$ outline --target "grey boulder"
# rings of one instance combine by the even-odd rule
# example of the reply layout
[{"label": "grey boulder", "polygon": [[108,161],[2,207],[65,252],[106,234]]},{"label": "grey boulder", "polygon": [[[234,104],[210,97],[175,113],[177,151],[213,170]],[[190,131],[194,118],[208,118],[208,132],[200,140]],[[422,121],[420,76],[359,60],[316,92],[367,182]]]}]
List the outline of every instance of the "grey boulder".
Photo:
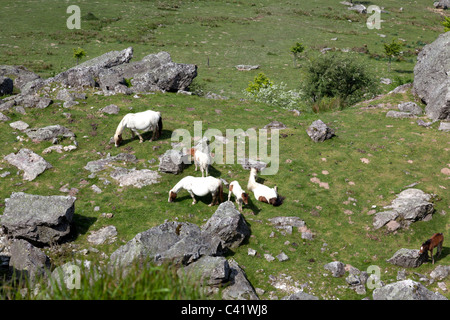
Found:
[{"label": "grey boulder", "polygon": [[328,127],[321,119],[314,121],[306,130],[307,133],[310,138],[315,142],[322,142],[335,136],[334,130]]},{"label": "grey boulder", "polygon": [[432,292],[420,283],[416,282],[412,280],[404,280],[389,284],[384,286],[373,291],[373,299],[376,300],[449,300],[440,294]]},{"label": "grey boulder", "polygon": [[448,32],[442,34],[432,43],[425,46],[419,54],[417,58],[417,62],[414,69],[414,91],[426,105],[425,111],[427,116],[433,120],[450,120],[450,33]]},{"label": "grey boulder", "polygon": [[39,246],[49,245],[60,242],[69,234],[75,207],[76,198],[71,196],[44,196],[27,194],[22,192],[11,193],[11,197],[5,200],[5,209],[0,221],[4,231],[10,237],[27,240]]},{"label": "grey boulder", "polygon": [[419,250],[413,249],[409,249],[401,248],[389,259],[386,261],[388,262],[395,265],[403,267],[411,268],[415,268],[418,267],[425,261],[424,256],[419,254]]},{"label": "grey boulder", "polygon": [[28,149],[23,148],[16,153],[17,154],[11,153],[4,157],[7,162],[19,169],[24,171],[23,179],[25,180],[32,181],[39,175],[47,169],[53,168],[51,167],[53,166],[40,156]]},{"label": "grey boulder", "polygon": [[11,251],[11,257],[9,261],[9,267],[12,272],[19,272],[20,275],[25,276],[33,280],[37,276],[43,276],[50,271],[50,261],[48,257],[38,248],[34,246],[25,240],[20,239],[18,240],[14,240],[11,244],[10,253]]}]

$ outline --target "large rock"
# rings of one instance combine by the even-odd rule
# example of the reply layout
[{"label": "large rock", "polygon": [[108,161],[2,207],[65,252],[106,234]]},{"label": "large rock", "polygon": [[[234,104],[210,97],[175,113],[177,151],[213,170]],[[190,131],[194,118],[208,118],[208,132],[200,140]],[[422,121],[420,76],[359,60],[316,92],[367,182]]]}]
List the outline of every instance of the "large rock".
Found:
[{"label": "large rock", "polygon": [[449,300],[445,298],[445,297],[438,293],[435,293],[429,290],[420,283],[416,282],[412,280],[404,280],[386,285],[373,291],[373,299],[376,300]]},{"label": "large rock", "polygon": [[226,249],[231,248],[233,249],[238,247],[250,234],[250,230],[247,225],[243,217],[239,212],[231,201],[227,201],[220,204],[218,208],[215,212],[202,228],[203,233],[210,236],[213,239],[217,238],[220,241],[222,248]]},{"label": "large rock", "polygon": [[120,153],[116,156],[112,156],[108,153],[106,157],[106,158],[101,159],[88,162],[84,168],[92,173],[95,173],[104,170],[110,166],[115,162],[135,163],[138,161],[135,155],[130,154],[126,153]]},{"label": "large rock", "polygon": [[210,239],[204,236],[198,226],[190,223],[168,222],[138,234],[126,244],[118,249],[111,255],[110,259],[113,266],[129,266],[137,260],[145,260],[159,264],[165,262],[170,262],[179,265],[187,265],[197,260],[204,255],[217,255],[217,249],[212,246]]},{"label": "large rock", "polygon": [[40,128],[29,129],[25,131],[28,136],[32,139],[39,141],[51,141],[58,138],[70,138],[75,137],[75,134],[69,129],[63,126],[59,125],[52,125]]},{"label": "large rock", "polygon": [[176,92],[180,90],[186,90],[197,75],[197,66],[192,64],[181,64],[173,62],[169,53],[165,52],[158,52],[160,53],[147,55],[140,61],[118,66],[112,69],[118,74],[118,79],[124,78],[131,79],[132,86],[130,89],[134,92],[165,91]]},{"label": "large rock", "polygon": [[184,168],[184,156],[182,152],[174,149],[169,149],[171,150],[166,151],[163,155],[159,157],[160,162],[159,167],[159,171],[167,173],[178,174],[182,172]]},{"label": "large rock", "polygon": [[26,276],[33,280],[37,276],[43,276],[50,271],[50,261],[48,257],[38,248],[37,248],[25,240],[19,239],[21,240],[14,240],[11,245],[10,251],[11,253],[11,257],[9,261],[9,265],[10,269],[14,272],[18,272],[22,275]]},{"label": "large rock", "polygon": [[76,198],[71,196],[44,196],[28,194],[21,192],[11,194],[10,198],[5,199],[5,209],[0,221],[3,227],[4,232],[12,237],[27,240],[37,245],[50,245],[62,241],[64,237],[70,233],[70,227],[74,212]]},{"label": "large rock", "polygon": [[389,262],[389,263],[403,267],[411,268],[415,268],[418,267],[425,261],[424,256],[419,254],[419,250],[413,249],[408,249],[402,248],[397,251],[391,258],[386,261]]},{"label": "large rock", "polygon": [[20,150],[15,154],[11,153],[3,158],[11,164],[19,169],[24,171],[23,179],[30,181],[34,180],[35,178],[46,170],[52,168],[52,165],[46,161],[40,156],[28,149],[24,148]]},{"label": "large rock", "polygon": [[315,121],[306,129],[307,133],[311,139],[315,142],[322,142],[335,136],[334,130],[328,127],[321,119]]},{"label": "large rock", "polygon": [[139,188],[152,184],[158,183],[161,176],[155,171],[147,169],[143,169],[139,170],[133,169],[130,170],[125,168],[116,168],[110,175],[111,177],[119,182],[120,186],[133,186]]},{"label": "large rock", "polygon": [[374,217],[373,224],[375,229],[379,229],[391,221],[399,218],[402,226],[407,226],[411,223],[423,219],[434,212],[434,205],[430,202],[432,195],[426,193],[419,189],[410,188],[403,191],[394,199],[390,205],[384,207],[385,211],[376,213]]},{"label": "large rock", "polygon": [[223,257],[204,256],[196,261],[183,268],[178,269],[178,274],[182,276],[187,276],[188,278],[209,286],[216,287],[220,286],[227,282],[228,282],[231,270],[228,261]]},{"label": "large rock", "polygon": [[342,262],[338,261],[334,261],[324,265],[324,267],[325,269],[331,271],[333,277],[342,277],[345,273],[345,266]]},{"label": "large rock", "polygon": [[450,9],[450,0],[440,0],[433,3],[433,4],[435,8],[440,9]]},{"label": "large rock", "polygon": [[422,100],[427,105],[425,109],[426,115],[433,120],[441,119],[442,120],[450,120],[450,33],[448,32],[442,34],[432,43],[424,47],[418,56],[416,65],[414,69],[414,91]]}]

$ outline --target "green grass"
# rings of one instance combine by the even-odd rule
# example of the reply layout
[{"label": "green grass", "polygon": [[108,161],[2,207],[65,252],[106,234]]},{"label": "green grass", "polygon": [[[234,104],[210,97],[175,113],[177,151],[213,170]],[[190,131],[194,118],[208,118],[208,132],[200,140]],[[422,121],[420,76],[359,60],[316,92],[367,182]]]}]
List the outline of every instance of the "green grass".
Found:
[{"label": "green grass", "polygon": [[[381,280],[386,283],[394,282],[399,268],[385,262],[400,248],[417,248],[435,232],[443,232],[448,237],[450,203],[448,199],[449,179],[439,171],[448,164],[450,146],[447,134],[437,130],[437,123],[428,129],[419,126],[411,119],[392,119],[384,117],[387,109],[360,106],[317,114],[305,112],[298,118],[288,111],[257,103],[241,100],[242,92],[258,72],[263,72],[272,80],[286,83],[291,89],[300,87],[304,74],[303,61],[299,59],[300,68],[293,68],[289,48],[298,41],[307,46],[305,57],[314,57],[323,46],[357,51],[366,44],[370,53],[350,52],[365,61],[377,75],[403,82],[412,80],[416,56],[405,54],[401,61],[393,61],[391,73],[387,71],[387,59],[382,57],[383,43],[390,42],[393,37],[405,39],[406,49],[413,51],[434,40],[442,30],[440,15],[431,11],[423,4],[410,4],[403,13],[398,10],[401,5],[394,1],[385,1],[384,5],[389,14],[382,14],[382,30],[367,30],[365,20],[333,1],[295,3],[288,0],[279,5],[267,0],[257,2],[233,1],[118,1],[92,3],[78,2],[84,16],[91,12],[99,19],[82,20],[82,30],[76,31],[66,29],[66,5],[58,1],[37,2],[19,1],[8,3],[0,11],[0,20],[7,22],[0,38],[0,64],[22,64],[44,77],[48,77],[75,65],[71,49],[81,47],[88,53],[84,61],[109,51],[134,46],[135,60],[162,50],[168,51],[176,62],[197,64],[199,68],[198,82],[207,90],[231,97],[225,101],[173,94],[142,95],[139,99],[128,96],[103,97],[87,92],[88,99],[68,110],[54,104],[46,109],[27,109],[27,115],[5,112],[13,121],[23,120],[35,128],[58,123],[76,132],[79,148],[69,153],[43,155],[54,167],[31,182],[22,181],[22,174],[4,160],[0,161],[1,172],[10,171],[10,175],[0,180],[0,215],[5,201],[13,191],[47,195],[64,194],[58,190],[64,185],[78,189],[74,222],[76,252],[68,245],[62,246],[63,253],[47,252],[55,263],[74,257],[98,261],[104,260],[100,254],[93,252],[84,257],[80,251],[91,246],[87,241],[89,232],[111,224],[118,228],[117,242],[96,247],[108,255],[139,233],[169,220],[187,221],[201,225],[214,213],[206,197],[193,206],[187,193],[181,194],[175,203],[167,203],[168,191],[182,176],[199,174],[189,165],[180,176],[161,174],[160,183],[142,188],[121,187],[104,171],[92,179],[84,168],[87,162],[123,152],[135,154],[139,161],[134,167],[158,170],[158,157],[171,147],[171,133],[178,128],[186,128],[193,134],[193,121],[203,121],[203,130],[214,128],[221,130],[259,128],[274,120],[282,121],[288,128],[280,132],[280,170],[276,175],[263,177],[267,186],[277,185],[286,200],[281,207],[272,207],[255,201],[242,212],[253,233],[245,244],[229,254],[243,267],[252,285],[266,291],[260,298],[281,297],[287,294],[269,284],[270,276],[290,275],[297,284],[306,284],[305,291],[324,299],[360,299],[372,293],[361,296],[348,289],[344,278],[325,277],[324,264],[336,259],[364,271],[371,265],[377,265],[382,269]],[[426,192],[438,194],[432,221],[415,223],[408,229],[390,235],[383,229],[372,231],[373,216],[366,214],[374,204],[380,210],[408,185],[415,182]],[[140,143],[125,131],[125,144],[118,148],[109,143],[119,121],[126,113],[147,110],[161,111],[164,121],[163,137],[159,141]],[[315,234],[314,240],[304,240],[296,230],[290,235],[282,235],[267,223],[270,217],[298,215]],[[51,143],[20,142],[15,137],[22,134],[11,129],[8,122],[0,122],[0,144],[3,156],[26,146],[39,154]],[[313,143],[304,130],[318,117],[335,129],[337,136],[323,143]],[[213,165],[212,174],[228,181],[237,180],[245,187],[249,174],[239,164]],[[409,93],[386,97],[372,103],[396,104],[403,101],[411,101],[415,98]],[[290,257],[286,262],[268,262],[263,258],[264,252],[276,255],[283,251]],[[112,103],[120,107],[119,115],[100,115],[97,110]],[[410,277],[418,279],[413,273],[429,274],[436,266],[427,263],[416,269],[407,271]],[[239,72],[233,68],[238,64],[261,64],[261,69],[249,72]],[[439,264],[449,264],[449,248],[445,245]],[[330,185],[328,190],[310,181],[313,176]],[[102,189],[102,194],[95,194],[90,188],[94,183]],[[258,251],[256,258],[246,254],[249,247]],[[105,212],[115,214],[111,220],[100,216]],[[112,184],[104,185],[100,177],[108,178]],[[71,120],[64,117],[65,112],[72,113]],[[370,164],[362,163],[361,158],[369,158]],[[384,86],[385,91],[391,90],[395,85]],[[427,287],[437,291],[436,283]],[[349,197],[358,200],[347,203]]]}]

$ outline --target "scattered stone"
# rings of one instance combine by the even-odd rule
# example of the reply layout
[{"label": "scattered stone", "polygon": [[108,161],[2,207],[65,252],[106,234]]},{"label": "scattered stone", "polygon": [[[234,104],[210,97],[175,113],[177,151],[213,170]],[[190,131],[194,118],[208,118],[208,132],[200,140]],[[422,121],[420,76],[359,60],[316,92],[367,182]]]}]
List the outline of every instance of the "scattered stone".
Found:
[{"label": "scattered stone", "polygon": [[236,65],[235,68],[240,71],[249,71],[258,69],[261,67],[258,65]]},{"label": "scattered stone", "polygon": [[125,168],[116,168],[110,175],[111,177],[119,182],[120,186],[133,186],[139,188],[149,185],[154,184],[159,182],[158,179],[162,177],[155,171],[147,169],[138,170],[134,169],[129,170]]},{"label": "scattered stone", "polygon": [[20,121],[16,121],[9,124],[13,129],[16,129],[20,131],[25,131],[29,126],[28,124],[23,121],[19,120]]},{"label": "scattered stone", "polygon": [[449,276],[450,272],[450,267],[449,265],[445,266],[443,265],[439,265],[430,273],[430,277],[434,280],[440,281],[443,280]]},{"label": "scattered stone", "polygon": [[281,262],[283,262],[289,260],[289,257],[283,252],[280,253],[280,254],[275,257]]},{"label": "scattered stone", "polygon": [[413,114],[409,112],[404,112],[391,110],[386,113],[386,117],[397,118],[414,118],[417,117]]},{"label": "scattered stone", "polygon": [[320,300],[316,296],[308,294],[302,291],[298,291],[295,293],[284,297],[280,300]]},{"label": "scattered stone", "polygon": [[397,251],[391,258],[386,261],[389,262],[389,263],[403,267],[412,268],[416,268],[420,266],[425,260],[425,259],[424,255],[419,255],[419,250],[402,248]]},{"label": "scattered stone", "polygon": [[264,258],[269,262],[271,262],[275,260],[275,258],[270,254],[266,253],[265,255],[264,253]]},{"label": "scattered stone", "polygon": [[269,130],[274,129],[278,129],[280,130],[288,128],[282,123],[278,121],[273,121],[263,127],[263,129],[267,129]]},{"label": "scattered stone", "polygon": [[98,160],[88,162],[84,168],[92,173],[94,173],[105,170],[110,165],[115,162],[136,163],[138,159],[134,155],[126,153],[120,153],[116,156],[112,156],[108,153],[106,158],[105,158]]},{"label": "scattered stone", "polygon": [[412,102],[403,102],[405,103],[398,104],[397,108],[398,106],[399,111],[404,112],[408,112],[414,115],[415,115],[419,116],[423,114],[423,112],[422,108],[417,105],[416,103]]},{"label": "scattered stone", "polygon": [[257,252],[256,250],[249,248],[248,249],[248,255],[251,256],[256,256]]},{"label": "scattered stone", "polygon": [[440,124],[439,128],[438,129],[439,131],[450,132],[450,122],[445,122],[441,121]]},{"label": "scattered stone", "polygon": [[28,149],[24,148],[20,149],[16,154],[12,153],[7,155],[3,158],[9,163],[19,169],[24,171],[23,179],[29,181],[33,181],[35,178],[46,170],[52,168],[52,165],[46,161],[40,156]]},{"label": "scattered stone", "polygon": [[39,141],[51,141],[60,137],[65,138],[72,138],[76,135],[69,129],[63,126],[59,125],[52,125],[46,127],[34,129],[29,129],[25,131],[28,136],[32,139]]},{"label": "scattered stone", "polygon": [[434,293],[421,284],[412,280],[404,280],[389,284],[384,286],[373,291],[373,299],[376,300],[449,300],[445,298],[445,297],[438,293]]},{"label": "scattered stone", "polygon": [[440,0],[433,3],[433,4],[436,9],[450,9],[450,0]]},{"label": "scattered stone", "polygon": [[102,193],[102,191],[99,187],[94,184],[94,185],[91,186],[91,188],[94,192],[98,194]]},{"label": "scattered stone", "polygon": [[68,152],[74,150],[75,150],[78,148],[74,145],[65,146],[61,145],[55,145],[47,148],[42,151],[43,154],[47,154],[53,152],[51,151],[56,151],[57,153]]},{"label": "scattered stone", "polygon": [[335,136],[334,130],[330,128],[324,123],[320,120],[316,120],[306,129],[307,133],[311,139],[315,142],[322,142]]},{"label": "scattered stone", "polygon": [[100,109],[99,111],[103,113],[112,114],[118,115],[116,114],[118,114],[120,110],[118,106],[114,104],[111,104],[105,107]]},{"label": "scattered stone", "polygon": [[267,167],[267,163],[246,158],[239,158],[238,161],[239,164],[241,164],[242,168],[246,170],[250,170],[251,168],[255,168],[259,171]]},{"label": "scattered stone", "polygon": [[1,112],[0,113],[0,121],[10,121],[11,119],[7,116],[5,115]]},{"label": "scattered stone", "polygon": [[103,244],[106,243],[110,244],[114,242],[116,240],[117,232],[116,227],[111,225],[110,226],[106,226],[96,231],[91,231],[91,234],[87,237],[87,241],[92,244],[97,245]]},{"label": "scattered stone", "polygon": [[331,271],[333,277],[342,277],[345,273],[345,266],[342,262],[338,261],[334,261],[329,263],[324,266],[325,269]]},{"label": "scattered stone", "polygon": [[71,196],[44,196],[28,194],[21,192],[11,194],[10,198],[5,199],[5,208],[3,216],[1,218],[1,223],[6,233],[11,237],[24,239],[39,245],[49,245],[60,242],[63,238],[69,234],[74,211],[74,205],[76,198]]},{"label": "scattered stone", "polygon": [[360,4],[356,4],[356,5],[351,6],[347,8],[348,10],[355,11],[358,13],[362,14],[366,14],[367,12],[367,8],[365,6]]}]

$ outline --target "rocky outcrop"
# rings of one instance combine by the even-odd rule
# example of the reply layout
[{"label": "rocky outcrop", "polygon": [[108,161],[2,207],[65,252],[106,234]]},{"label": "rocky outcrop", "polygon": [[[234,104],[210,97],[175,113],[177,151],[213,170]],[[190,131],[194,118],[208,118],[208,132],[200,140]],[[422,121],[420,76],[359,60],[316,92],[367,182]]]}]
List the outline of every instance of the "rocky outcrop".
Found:
[{"label": "rocky outcrop", "polygon": [[373,299],[376,300],[447,300],[445,297],[438,293],[434,293],[421,284],[412,280],[405,280],[386,285],[373,291]]},{"label": "rocky outcrop", "polygon": [[158,183],[161,176],[155,171],[147,169],[141,169],[141,170],[121,168],[115,168],[115,170],[109,175],[114,179],[119,182],[120,186],[133,186],[139,188],[146,186],[151,184]]},{"label": "rocky outcrop", "polygon": [[23,148],[16,153],[9,154],[3,158],[9,163],[19,169],[24,171],[23,179],[25,180],[32,181],[39,175],[47,169],[52,168],[52,165],[43,159],[43,158],[27,148]]},{"label": "rocky outcrop", "polygon": [[184,156],[182,152],[174,149],[169,149],[171,150],[166,151],[163,155],[159,157],[160,164],[159,165],[159,171],[166,173],[178,174],[182,172],[184,168]]},{"label": "rocky outcrop", "polygon": [[427,105],[425,109],[426,115],[433,120],[450,120],[450,33],[448,32],[442,34],[432,43],[424,47],[418,56],[416,65],[414,69],[414,91],[422,100]]},{"label": "rocky outcrop", "polygon": [[373,222],[374,229],[379,229],[391,221],[400,220],[402,226],[406,227],[413,222],[420,220],[422,220],[429,215],[433,214],[434,210],[434,205],[429,201],[432,199],[432,195],[426,193],[419,189],[410,188],[403,191],[394,199],[390,205],[383,207],[388,210],[376,213]]},{"label": "rocky outcrop", "polygon": [[397,251],[391,258],[386,261],[390,263],[399,266],[410,268],[414,268],[418,267],[425,261],[425,257],[424,256],[419,254],[419,250],[413,249],[408,249],[402,248]]},{"label": "rocky outcrop", "polygon": [[335,136],[334,130],[328,127],[324,122],[319,119],[319,120],[314,121],[306,130],[307,133],[310,138],[315,142],[322,142]]},{"label": "rocky outcrop", "polygon": [[70,138],[75,137],[75,134],[69,129],[63,126],[59,125],[52,125],[40,128],[29,129],[24,132],[32,139],[39,141],[52,141],[59,138]]},{"label": "rocky outcrop", "polygon": [[75,206],[74,206],[76,198],[69,196],[44,196],[27,194],[22,192],[11,193],[11,197],[5,200],[5,209],[0,221],[4,231],[9,237],[28,240],[32,243],[40,246],[49,245],[60,242],[70,233],[70,227],[74,212]]}]

